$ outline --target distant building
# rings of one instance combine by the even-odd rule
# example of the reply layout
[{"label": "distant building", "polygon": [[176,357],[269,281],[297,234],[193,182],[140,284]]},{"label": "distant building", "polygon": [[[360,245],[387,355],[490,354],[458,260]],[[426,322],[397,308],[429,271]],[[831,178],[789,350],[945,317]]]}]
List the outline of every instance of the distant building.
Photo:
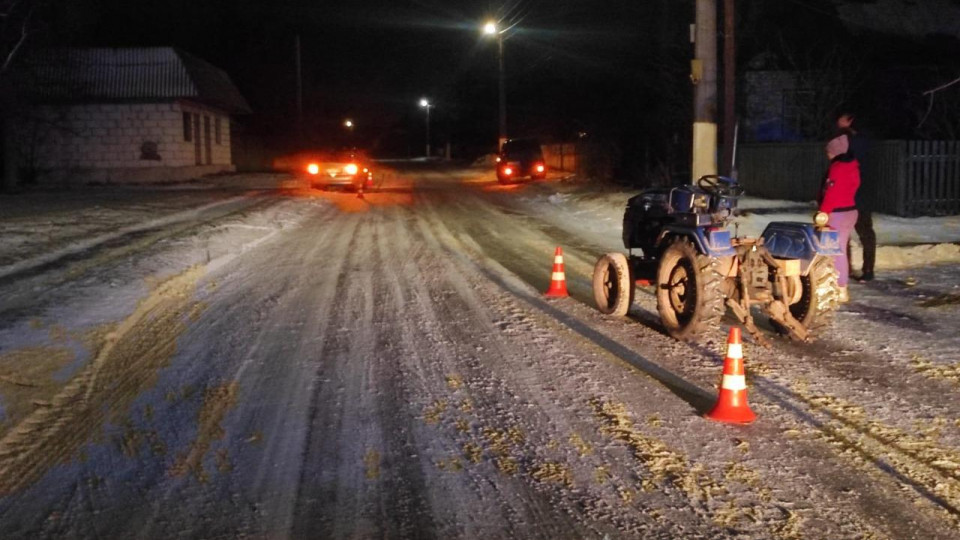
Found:
[{"label": "distant building", "polygon": [[824,121],[830,122],[835,111],[824,109],[836,100],[824,99],[830,88],[825,81],[826,77],[821,72],[774,70],[749,70],[744,73],[742,80],[744,100],[743,139],[748,142],[778,142],[816,140],[823,136]]},{"label": "distant building", "polygon": [[225,72],[200,59],[174,48],[115,48],[51,49],[40,51],[23,60],[15,75],[18,102],[27,104],[14,118],[21,182],[26,175],[42,183],[124,183],[180,181],[208,174],[235,170],[231,153],[231,115],[250,114],[250,108]]}]

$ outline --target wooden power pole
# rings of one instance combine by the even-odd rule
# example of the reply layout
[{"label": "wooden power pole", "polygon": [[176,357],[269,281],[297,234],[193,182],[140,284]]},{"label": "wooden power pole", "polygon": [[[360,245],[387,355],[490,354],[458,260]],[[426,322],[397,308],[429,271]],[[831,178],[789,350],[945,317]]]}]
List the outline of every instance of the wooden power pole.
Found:
[{"label": "wooden power pole", "polygon": [[723,77],[724,89],[723,137],[722,141],[723,155],[721,166],[722,175],[735,176],[734,152],[736,145],[736,128],[737,122],[735,110],[735,101],[736,87],[735,83],[736,69],[735,25],[735,0],[724,0],[724,44],[723,63],[724,73]]},{"label": "wooden power pole", "polygon": [[693,35],[695,56],[691,66],[691,79],[694,84],[694,105],[692,159],[692,180],[696,181],[700,176],[717,174],[717,44],[716,36],[717,24],[716,0],[696,0],[696,15]]}]

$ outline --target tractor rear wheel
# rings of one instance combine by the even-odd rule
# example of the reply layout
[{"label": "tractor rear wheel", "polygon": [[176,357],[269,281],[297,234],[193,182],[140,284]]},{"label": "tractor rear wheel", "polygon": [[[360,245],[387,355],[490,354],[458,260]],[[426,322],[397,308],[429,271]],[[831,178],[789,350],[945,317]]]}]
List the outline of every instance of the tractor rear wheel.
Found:
[{"label": "tractor rear wheel", "polygon": [[[806,275],[800,277],[801,289],[801,295],[799,301],[789,306],[790,313],[807,331],[808,340],[816,337],[831,325],[834,314],[838,306],[839,290],[837,282],[838,277],[832,257],[818,257],[811,265]],[[771,321],[778,332],[789,335],[787,330],[775,322]]]},{"label": "tractor rear wheel", "polygon": [[704,331],[719,328],[719,322],[725,311],[721,289],[722,277],[719,272],[717,259],[700,253],[688,239],[678,238],[668,245],[661,256],[657,272],[657,307],[662,322],[668,333],[676,339],[685,340],[696,340]]},{"label": "tractor rear wheel", "polygon": [[627,314],[632,303],[635,289],[627,259],[623,254],[614,252],[603,255],[596,263],[593,274],[593,288],[595,300],[598,308],[602,313],[622,317]]}]

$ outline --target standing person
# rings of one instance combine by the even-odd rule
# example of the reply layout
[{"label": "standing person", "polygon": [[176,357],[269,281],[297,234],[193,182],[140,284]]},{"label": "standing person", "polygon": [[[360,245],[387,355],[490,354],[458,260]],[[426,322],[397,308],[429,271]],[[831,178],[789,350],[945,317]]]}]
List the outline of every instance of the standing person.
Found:
[{"label": "standing person", "polygon": [[[830,163],[827,176],[824,182],[819,205],[819,210],[829,215],[828,225],[838,231],[840,246],[846,246],[857,219],[857,209],[855,205],[855,198],[860,182],[859,164],[850,151],[848,135],[843,134],[829,141],[826,146],[826,153]],[[849,261],[845,250],[835,257],[835,265],[839,274],[838,283],[840,290],[839,302],[848,302]]]},{"label": "standing person", "polygon": [[[863,282],[873,280],[876,252],[876,236],[873,226],[871,206],[868,193],[858,191],[856,202],[858,214],[854,229],[862,245],[863,252],[861,271],[856,279]],[[855,129],[854,124],[855,116],[850,112],[844,111],[837,116],[836,124],[840,134],[847,134],[850,145],[850,151],[861,166],[861,173],[866,156],[868,143],[866,137]],[[849,242],[846,247],[848,260],[851,263]],[[853,273],[852,266],[849,272]]]}]

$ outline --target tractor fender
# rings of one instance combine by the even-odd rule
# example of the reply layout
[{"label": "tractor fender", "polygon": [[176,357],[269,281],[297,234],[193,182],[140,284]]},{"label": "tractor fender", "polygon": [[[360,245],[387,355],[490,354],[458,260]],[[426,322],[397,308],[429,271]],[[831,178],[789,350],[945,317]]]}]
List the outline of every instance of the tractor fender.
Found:
[{"label": "tractor fender", "polygon": [[810,223],[794,222],[770,222],[762,233],[763,245],[774,258],[787,259],[799,259],[801,263],[801,273],[805,275],[813,261],[819,256],[835,256],[843,253],[837,232],[829,227],[817,227]]},{"label": "tractor fender", "polygon": [[729,230],[717,228],[692,227],[672,224],[674,225],[666,225],[658,236],[656,244],[657,249],[661,250],[674,238],[682,237],[690,239],[694,244],[699,252],[712,257],[723,257],[732,256],[736,253],[733,247]]}]

